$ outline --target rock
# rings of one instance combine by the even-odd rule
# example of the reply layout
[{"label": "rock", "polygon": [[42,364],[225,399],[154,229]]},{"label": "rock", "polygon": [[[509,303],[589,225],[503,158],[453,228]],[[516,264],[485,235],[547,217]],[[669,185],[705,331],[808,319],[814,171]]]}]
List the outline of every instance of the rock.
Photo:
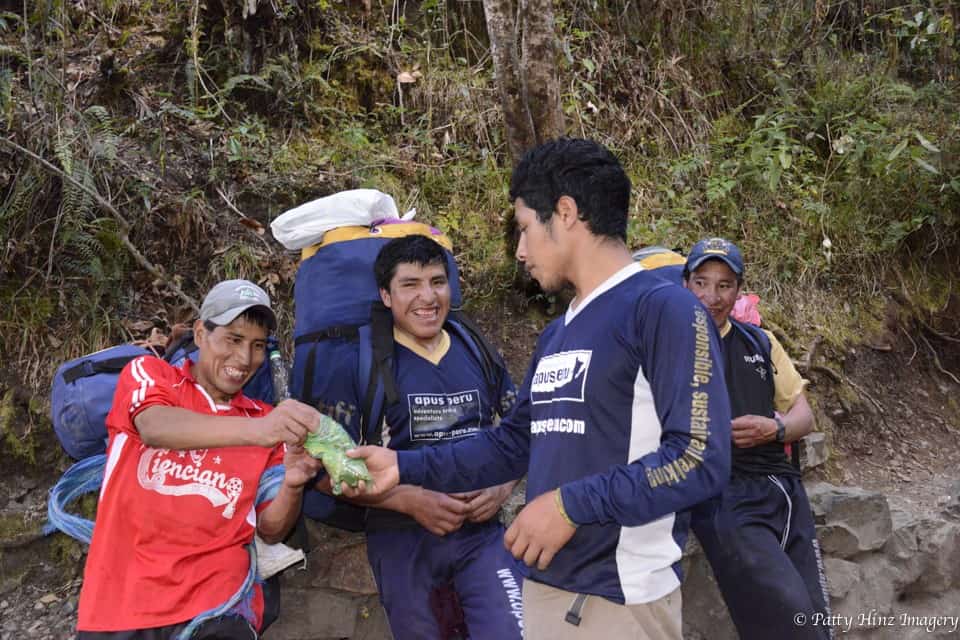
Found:
[{"label": "rock", "polygon": [[806,471],[821,465],[825,463],[829,457],[826,435],[821,432],[812,432],[800,440],[798,443],[800,455],[800,462],[802,471]]},{"label": "rock", "polygon": [[354,637],[350,640],[386,640],[393,637],[385,612],[377,597],[371,597],[359,608],[359,619]]},{"label": "rock", "polygon": [[874,550],[882,547],[892,532],[892,521],[888,502],[882,494],[867,491],[858,487],[836,487],[827,483],[817,483],[806,489],[818,526],[817,531],[824,554],[848,558],[862,552]]},{"label": "rock", "polygon": [[860,579],[860,569],[857,564],[840,559],[828,557],[824,559],[824,570],[827,578],[828,586],[828,591],[831,599],[843,598]]},{"label": "rock", "polygon": [[864,612],[876,611],[883,615],[889,615],[896,609],[898,592],[894,584],[900,580],[900,572],[886,557],[879,553],[872,553],[861,556],[857,561],[859,577],[855,582],[850,583],[847,591],[844,596],[831,599],[831,609],[834,614],[855,618]]},{"label": "rock", "polygon": [[44,605],[48,605],[53,603],[59,601],[58,595],[52,593],[48,593],[39,599],[39,602],[43,603]]},{"label": "rock", "polygon": [[264,640],[325,640],[339,638],[351,638],[356,630],[359,606],[353,599],[324,590],[314,589],[291,589],[283,588],[281,598],[281,610],[279,620],[262,635]]},{"label": "rock", "polygon": [[948,517],[960,521],[960,481],[956,481],[950,488],[948,492],[949,496],[943,509],[943,513]]},{"label": "rock", "polygon": [[919,569],[917,578],[904,592],[910,595],[919,593],[938,594],[960,585],[960,524],[936,519],[925,519],[916,523],[913,528],[917,544],[915,563]]},{"label": "rock", "polygon": [[824,553],[837,555],[842,558],[849,558],[861,551],[859,541],[855,532],[843,523],[820,526],[816,528],[817,537]]},{"label": "rock", "polygon": [[365,544],[358,544],[340,551],[333,559],[328,573],[329,587],[353,593],[368,595],[374,595],[379,592],[367,557]]},{"label": "rock", "polygon": [[707,560],[695,538],[691,534],[684,553],[683,565],[682,602],[683,637],[689,640],[737,640],[738,636]]}]

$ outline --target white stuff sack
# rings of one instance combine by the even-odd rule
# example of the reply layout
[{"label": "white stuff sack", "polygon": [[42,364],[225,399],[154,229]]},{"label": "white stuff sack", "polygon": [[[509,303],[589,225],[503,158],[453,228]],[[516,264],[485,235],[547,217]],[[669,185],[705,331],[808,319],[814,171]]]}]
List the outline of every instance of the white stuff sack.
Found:
[{"label": "white stuff sack", "polygon": [[417,210],[412,209],[400,217],[393,197],[376,189],[355,189],[337,193],[305,203],[278,216],[271,224],[271,229],[274,236],[287,250],[298,250],[320,242],[325,232],[344,226],[366,226],[378,220],[391,219],[412,220]]}]

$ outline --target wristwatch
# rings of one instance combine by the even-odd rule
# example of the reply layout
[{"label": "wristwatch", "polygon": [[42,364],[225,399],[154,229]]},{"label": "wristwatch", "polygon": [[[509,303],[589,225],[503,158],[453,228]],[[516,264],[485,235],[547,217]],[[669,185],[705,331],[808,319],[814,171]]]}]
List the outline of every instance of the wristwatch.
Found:
[{"label": "wristwatch", "polygon": [[773,419],[776,424],[776,428],[775,441],[778,443],[784,443],[785,435],[785,425],[779,416],[774,415]]}]

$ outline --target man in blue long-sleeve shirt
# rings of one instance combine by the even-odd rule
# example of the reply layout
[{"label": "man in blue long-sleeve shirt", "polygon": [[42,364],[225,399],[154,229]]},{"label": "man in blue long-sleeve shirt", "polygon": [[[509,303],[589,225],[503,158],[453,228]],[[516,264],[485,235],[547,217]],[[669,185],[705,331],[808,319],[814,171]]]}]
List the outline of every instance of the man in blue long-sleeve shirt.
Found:
[{"label": "man in blue long-sleeve shirt", "polygon": [[565,315],[551,323],[540,336],[514,411],[496,428],[463,442],[402,453],[366,446],[352,454],[366,458],[380,492],[398,482],[446,491],[462,491],[494,485],[528,474],[527,503],[504,536],[507,547],[533,569],[523,585],[525,638],[654,638],[681,639],[679,562],[688,530],[687,509],[721,491],[730,471],[730,409],[724,382],[716,329],[704,307],[686,290],[644,271],[632,258],[625,241],[631,184],[618,161],[606,148],[588,140],[562,139],[529,150],[513,172],[510,193],[520,234],[516,257],[547,292],[572,285],[576,295]]}]

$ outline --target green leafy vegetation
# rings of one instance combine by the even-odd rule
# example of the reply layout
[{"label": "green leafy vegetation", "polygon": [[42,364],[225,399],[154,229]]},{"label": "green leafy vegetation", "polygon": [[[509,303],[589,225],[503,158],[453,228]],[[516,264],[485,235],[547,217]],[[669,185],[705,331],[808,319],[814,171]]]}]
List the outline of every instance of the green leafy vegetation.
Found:
[{"label": "green leafy vegetation", "polygon": [[[55,0],[0,14],[0,122],[4,136],[52,163],[57,171],[6,145],[0,153],[0,349],[13,378],[32,389],[45,389],[56,361],[137,335],[143,321],[163,328],[192,315],[188,305],[164,284],[174,281],[196,299],[219,277],[249,277],[263,282],[289,312],[295,259],[260,231],[289,207],[345,188],[374,187],[393,194],[399,206],[448,231],[461,263],[467,298],[493,310],[510,296],[518,270],[505,241],[512,210],[506,194],[510,170],[481,4],[432,0],[402,3],[323,1],[259,3],[251,15],[248,3],[99,0],[78,4]],[[960,87],[956,6],[941,0],[646,2],[579,0],[557,6],[563,108],[568,134],[596,138],[619,153],[634,182],[630,243],[686,247],[705,235],[722,234],[738,240],[747,255],[750,287],[760,291],[772,316],[796,330],[804,323],[846,336],[876,311],[875,297],[905,278],[917,301],[937,300],[954,287],[960,223]],[[95,190],[130,222],[128,230],[91,196]],[[150,273],[128,248],[132,245],[165,275]]]}]

